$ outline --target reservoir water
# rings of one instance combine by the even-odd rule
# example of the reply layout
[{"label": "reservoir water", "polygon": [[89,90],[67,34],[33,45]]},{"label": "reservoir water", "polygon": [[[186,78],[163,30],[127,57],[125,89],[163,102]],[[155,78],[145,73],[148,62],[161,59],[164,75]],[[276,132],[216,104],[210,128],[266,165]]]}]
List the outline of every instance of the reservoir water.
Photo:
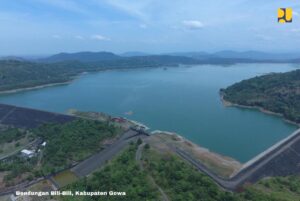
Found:
[{"label": "reservoir water", "polygon": [[278,117],[265,114],[255,110],[223,106],[219,96],[219,89],[244,79],[272,72],[284,72],[296,69],[296,66],[289,64],[239,64],[231,66],[225,66],[204,65],[189,67],[182,67],[126,70],[115,71],[107,71],[83,75],[69,84],[10,94],[1,94],[0,102],[10,104],[56,112],[65,112],[69,109],[73,108],[84,111],[100,111],[119,116],[123,116],[144,123],[153,130],[163,130],[175,132],[196,143],[211,150],[234,158],[240,161],[245,162],[293,132],[297,127],[287,123]]}]

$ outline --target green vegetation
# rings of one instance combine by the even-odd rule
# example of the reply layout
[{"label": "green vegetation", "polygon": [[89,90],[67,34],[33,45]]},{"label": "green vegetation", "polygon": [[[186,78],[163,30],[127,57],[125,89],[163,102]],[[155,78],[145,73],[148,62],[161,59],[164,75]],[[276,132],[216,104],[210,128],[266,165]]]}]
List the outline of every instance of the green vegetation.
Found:
[{"label": "green vegetation", "polygon": [[166,56],[149,56],[145,57],[126,58],[107,60],[88,62],[82,62],[74,60],[70,60],[66,59],[56,63],[42,63],[25,61],[9,60],[0,60],[0,91],[31,87],[54,83],[61,83],[69,81],[75,76],[81,73],[86,72],[100,71],[106,69],[135,68],[150,67],[171,66],[181,64],[195,64],[199,62],[191,58]]},{"label": "green vegetation", "polygon": [[237,196],[244,201],[257,201],[255,200],[264,201],[296,201],[300,200],[300,177],[298,176],[290,176],[288,177],[278,177],[266,179],[259,182],[259,183],[252,186],[247,187],[245,191]]},{"label": "green vegetation", "polygon": [[5,175],[3,181],[4,181],[6,186],[10,186],[15,185],[23,181],[27,180],[31,180],[35,177],[40,175],[38,171],[36,170],[37,158],[33,158],[27,159],[15,156],[11,158],[9,162],[0,162],[0,172],[4,171],[8,171],[8,174]]},{"label": "green vegetation", "polygon": [[15,128],[8,128],[7,130],[3,131],[0,132],[0,145],[6,143],[10,143],[14,141],[17,141],[25,137],[26,135],[26,131]]},{"label": "green vegetation", "polygon": [[[76,120],[63,124],[46,124],[37,128],[32,130],[31,138],[40,138],[46,141],[47,143],[46,147],[41,147],[37,144],[30,147],[31,150],[36,151],[35,156],[31,158],[28,158],[19,154],[10,157],[0,162],[0,173],[5,171],[4,180],[5,185],[9,186],[17,184],[27,180],[31,180],[41,176],[50,174],[71,166],[75,163],[86,158],[102,149],[102,144],[103,140],[117,137],[122,131],[122,130],[111,125],[107,122],[102,122],[91,120],[81,120]],[[25,137],[28,131],[24,131],[12,128],[2,132],[0,136],[0,141],[2,144],[17,140]],[[21,144],[15,143],[16,148]],[[42,151],[37,152],[40,148]]]},{"label": "green vegetation", "polygon": [[[38,86],[47,84],[62,83],[72,80],[73,77],[84,72],[93,72],[108,69],[118,69],[141,68],[171,66],[177,66],[181,64],[189,65],[202,64],[231,65],[237,63],[245,63],[260,62],[260,60],[245,59],[241,58],[220,58],[216,57],[212,58],[209,57],[200,59],[183,56],[158,55],[127,57],[121,57],[110,53],[104,52],[100,53],[80,52],[79,53],[69,54],[64,53],[55,55],[51,57],[39,60],[39,62],[34,62],[26,61],[21,59],[17,60],[13,60],[14,58],[4,60],[0,60],[0,91],[11,90]],[[276,62],[275,60],[271,62]]]},{"label": "green vegetation", "polygon": [[150,149],[145,149],[144,153],[144,157],[145,165],[147,170],[153,177],[156,182],[166,193],[172,201],[180,201],[184,200],[195,201],[201,200],[210,201],[227,201],[236,200],[233,194],[222,191],[209,177],[199,172],[190,165],[186,163],[181,159],[174,155],[170,154],[162,154]]},{"label": "green vegetation", "polygon": [[255,106],[260,107],[273,112],[282,114],[286,119],[299,123],[300,123],[300,70],[295,70],[295,71],[284,73],[275,73],[257,77],[239,82],[225,89],[222,89],[221,92],[224,96],[224,100],[237,104],[247,106]]},{"label": "green vegetation", "polygon": [[[92,198],[88,197],[77,197],[72,200],[111,200],[134,201],[141,201],[145,200],[150,201],[157,201],[159,195],[157,191],[151,184],[147,179],[146,173],[140,170],[139,166],[135,160],[135,154],[137,149],[137,145],[133,144],[126,150],[102,169],[94,173],[92,177],[85,178],[69,186],[65,187],[66,190],[81,191],[117,191],[126,192],[126,196],[100,196]],[[70,200],[70,197],[61,197],[65,200]]]},{"label": "green vegetation", "polygon": [[23,129],[19,129],[11,127],[5,127],[7,128],[2,128],[0,132],[0,158],[3,158],[8,157],[15,154],[22,149],[28,144],[33,142],[35,138],[29,131]]},{"label": "green vegetation", "polygon": [[55,172],[58,170],[69,167],[75,162],[82,160],[91,155],[101,150],[102,148],[102,140],[115,137],[123,131],[115,127],[106,122],[101,122],[97,121],[80,119],[68,123],[62,124],[47,124],[38,128],[34,132],[37,136],[42,138],[48,143],[44,150],[42,162],[43,169],[45,173]]},{"label": "green vegetation", "polygon": [[[2,60],[4,61],[0,61],[0,89],[1,91],[5,90],[9,90],[21,88],[32,87],[52,83],[59,83],[68,81],[73,76],[81,71],[76,71],[76,67],[80,64],[72,63],[67,63],[51,64],[33,63],[33,62]],[[68,66],[72,65],[72,69],[68,70]]]},{"label": "green vegetation", "polygon": [[[92,197],[86,196],[71,197],[65,196],[59,198],[63,200],[76,200],[80,201],[97,200],[120,200],[124,201],[141,200],[153,201],[160,200],[161,196],[156,186],[150,181],[151,176],[157,185],[161,188],[172,201],[242,201],[291,201],[300,200],[300,176],[278,177],[265,179],[254,185],[245,186],[245,190],[240,193],[234,193],[226,192],[221,189],[206,175],[198,171],[189,164],[175,154],[166,152],[160,152],[154,149],[148,144],[145,145],[142,153],[142,163],[144,168],[141,168],[135,158],[138,145],[142,143],[140,139],[135,143],[131,143],[127,149],[101,169],[96,172],[91,176],[76,181],[76,177],[70,172],[64,172],[57,176],[62,182],[67,184],[66,178],[74,182],[60,190],[85,191],[115,191],[126,192],[126,196],[96,196]],[[42,152],[43,152],[42,166],[46,166],[51,169],[67,165],[73,160],[81,160],[74,155],[78,155],[84,156],[89,153],[99,150],[103,139],[116,136],[117,130],[109,125],[104,123],[88,120],[80,120],[60,125],[46,125],[35,131],[36,135],[47,139],[47,145]],[[26,180],[31,180],[44,174],[37,164],[39,163],[38,157],[26,158],[14,156],[7,162],[0,162],[0,172],[9,171],[4,178],[6,186],[14,185]],[[64,151],[67,159],[57,158],[57,152]],[[77,143],[77,138],[79,138],[82,144]],[[58,160],[64,161],[62,163],[56,164]]]},{"label": "green vegetation", "polygon": [[199,172],[180,158],[174,155],[165,153],[163,154],[151,149],[144,149],[144,160],[148,171],[153,177],[158,185],[165,191],[172,201],[180,201],[184,200],[195,201],[201,200],[206,201],[293,201],[300,200],[300,176],[280,177],[272,178],[263,180],[252,186],[246,186],[244,192],[240,193],[230,193],[222,190],[207,176]]}]

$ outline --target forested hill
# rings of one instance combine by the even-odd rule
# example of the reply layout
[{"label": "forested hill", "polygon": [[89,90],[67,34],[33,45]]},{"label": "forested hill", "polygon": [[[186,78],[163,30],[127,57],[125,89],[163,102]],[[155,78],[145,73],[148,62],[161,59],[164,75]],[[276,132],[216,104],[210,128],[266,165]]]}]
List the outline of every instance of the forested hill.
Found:
[{"label": "forested hill", "polygon": [[34,62],[8,59],[0,60],[0,91],[31,87],[47,84],[65,82],[71,80],[73,76],[75,76],[83,72],[87,72],[98,71],[106,69],[121,69],[149,67],[174,66],[181,64],[198,64],[199,62],[192,58],[176,56],[167,56],[162,55],[158,56],[131,57],[127,58],[117,57],[117,59],[109,59],[99,60],[95,61],[93,57],[88,62],[78,61],[83,59],[73,60],[69,60],[53,63]]},{"label": "forested hill", "polygon": [[69,80],[71,76],[79,72],[80,71],[76,72],[75,68],[80,66],[79,64],[74,62],[72,65],[72,70],[67,70],[70,65],[69,63],[61,63],[53,65],[23,61],[9,60],[0,61],[0,91],[5,90],[9,90],[13,89],[30,87],[47,84],[65,82]]},{"label": "forested hill", "polygon": [[295,70],[295,71],[284,73],[275,73],[257,77],[242,81],[231,86],[225,89],[220,89],[224,96],[223,98],[229,102],[241,105],[250,106],[257,106],[273,112],[282,114],[286,119],[299,123],[300,123],[300,70]]},{"label": "forested hill", "polygon": [[108,52],[79,52],[77,53],[60,53],[41,60],[31,61],[27,61],[20,58],[16,59],[13,57],[8,57],[0,59],[0,91],[39,86],[47,84],[65,82],[71,80],[73,76],[75,76],[83,72],[87,72],[98,71],[106,69],[121,69],[153,67],[159,67],[185,65],[205,64],[230,65],[237,63],[242,63],[271,62],[271,63],[286,62],[287,61],[267,60],[260,60],[245,58],[231,58],[205,57],[201,58],[176,55],[149,55],[125,57]]}]

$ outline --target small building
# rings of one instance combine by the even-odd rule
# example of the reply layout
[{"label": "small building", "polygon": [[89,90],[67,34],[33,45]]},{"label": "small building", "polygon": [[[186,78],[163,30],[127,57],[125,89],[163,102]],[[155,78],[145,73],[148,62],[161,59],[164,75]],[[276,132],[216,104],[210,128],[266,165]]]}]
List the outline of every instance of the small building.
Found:
[{"label": "small building", "polygon": [[24,149],[21,151],[21,155],[24,157],[31,158],[35,155],[35,152],[30,150]]},{"label": "small building", "polygon": [[41,145],[41,146],[45,147],[47,143],[46,142],[45,140]]}]

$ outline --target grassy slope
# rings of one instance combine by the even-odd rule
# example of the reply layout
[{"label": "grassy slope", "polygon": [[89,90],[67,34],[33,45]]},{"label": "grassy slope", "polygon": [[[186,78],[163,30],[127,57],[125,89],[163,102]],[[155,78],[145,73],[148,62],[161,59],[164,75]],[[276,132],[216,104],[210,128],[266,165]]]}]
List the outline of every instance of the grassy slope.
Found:
[{"label": "grassy slope", "polygon": [[[95,197],[94,200],[106,200],[139,201],[147,200],[148,201],[157,201],[159,195],[157,191],[151,184],[147,179],[145,172],[141,171],[135,159],[136,148],[137,149],[136,145],[131,145],[130,147],[113,160],[104,168],[94,173],[92,177],[85,178],[69,186],[64,188],[68,190],[70,189],[76,191],[117,191],[126,192],[126,196],[111,196],[107,197],[105,196]],[[93,200],[92,198],[86,197],[75,197],[71,199],[70,197],[61,197],[61,199],[66,200]]]},{"label": "grassy slope", "polygon": [[231,86],[220,92],[224,92],[224,99],[233,103],[248,106],[257,106],[273,112],[282,114],[286,119],[299,123],[300,123],[300,70],[290,72],[286,73],[276,73],[257,77],[242,81]]},{"label": "grassy slope", "polygon": [[258,200],[263,201],[296,201],[300,200],[300,177],[298,176],[290,176],[288,177],[282,177],[270,178],[263,180],[252,186],[247,187],[245,191],[239,195],[244,200],[249,200],[254,201]]},{"label": "grassy slope", "polygon": [[203,200],[207,201],[224,200],[229,201],[234,199],[234,195],[220,190],[218,186],[207,176],[199,172],[180,158],[178,156],[168,153],[160,153],[152,149],[144,151],[144,159],[147,170],[153,177],[158,185],[166,192],[172,201],[178,201],[185,200],[194,201]]},{"label": "grassy slope", "polygon": [[231,193],[225,192],[215,185],[211,179],[205,175],[199,172],[180,158],[178,156],[159,152],[150,149],[144,152],[144,159],[148,168],[148,172],[153,176],[156,181],[165,191],[173,201],[179,201],[183,200],[196,201],[200,200],[211,201],[287,201],[293,201],[300,200],[300,180],[299,176],[284,177],[272,178],[264,180],[252,186],[245,187],[245,191],[241,193]]}]

